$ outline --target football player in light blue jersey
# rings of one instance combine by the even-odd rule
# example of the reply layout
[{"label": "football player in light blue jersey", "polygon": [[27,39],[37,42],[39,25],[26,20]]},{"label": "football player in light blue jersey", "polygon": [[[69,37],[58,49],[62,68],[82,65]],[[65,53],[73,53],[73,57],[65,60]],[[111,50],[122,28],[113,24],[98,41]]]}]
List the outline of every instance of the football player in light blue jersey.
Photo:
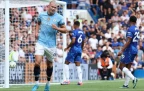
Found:
[{"label": "football player in light blue jersey", "polygon": [[126,37],[127,38],[126,43],[122,49],[118,54],[118,56],[121,56],[121,60],[119,68],[125,73],[125,82],[123,86],[123,88],[128,88],[128,86],[130,78],[133,80],[133,88],[135,88],[138,80],[136,79],[138,78],[134,77],[130,70],[132,63],[134,60],[134,59],[137,55],[138,50],[137,47],[139,39],[139,31],[137,27],[135,26],[137,19],[135,16],[131,16],[129,21],[130,25],[129,29],[127,30]]},{"label": "football player in light blue jersey", "polygon": [[82,85],[82,73],[81,69],[80,64],[82,60],[81,58],[82,50],[84,45],[85,35],[83,31],[79,29],[80,23],[79,21],[75,21],[74,24],[74,28],[76,29],[72,31],[71,38],[71,43],[67,46],[69,47],[65,48],[65,51],[69,49],[70,47],[70,49],[65,60],[67,61],[65,61],[64,70],[65,73],[64,74],[66,78],[66,81],[62,82],[61,85],[66,84],[70,84],[69,77],[69,63],[75,63],[77,69],[78,75],[79,80],[78,85]]},{"label": "football player in light blue jersey", "polygon": [[64,33],[68,32],[67,31],[65,26],[64,23],[63,17],[57,13],[56,12],[57,5],[56,4],[54,1],[51,1],[48,7],[48,8],[47,12],[43,12],[39,14],[38,18],[38,22],[36,26],[36,38],[38,38],[35,49],[35,58],[34,73],[36,84],[33,86],[32,91],[37,91],[37,90],[39,86],[40,67],[40,63],[43,59],[43,56],[46,56],[47,62],[47,72],[46,70],[47,78],[48,82],[46,83],[44,91],[49,91],[50,81],[53,70],[53,60],[55,56],[56,52],[56,37],[57,31]]}]

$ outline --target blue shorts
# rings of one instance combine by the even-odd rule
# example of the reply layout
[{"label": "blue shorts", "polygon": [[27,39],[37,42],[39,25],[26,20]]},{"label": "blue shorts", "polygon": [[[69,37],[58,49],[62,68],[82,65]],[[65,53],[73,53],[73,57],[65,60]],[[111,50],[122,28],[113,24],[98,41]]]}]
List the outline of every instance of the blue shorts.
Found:
[{"label": "blue shorts", "polygon": [[65,60],[72,63],[76,62],[80,62],[81,64],[82,61],[81,56],[82,52],[78,50],[70,50],[67,55],[66,59]]},{"label": "blue shorts", "polygon": [[137,54],[133,54],[130,52],[124,52],[122,56],[121,57],[121,62],[125,64],[128,64],[133,62],[135,57],[136,57]]}]

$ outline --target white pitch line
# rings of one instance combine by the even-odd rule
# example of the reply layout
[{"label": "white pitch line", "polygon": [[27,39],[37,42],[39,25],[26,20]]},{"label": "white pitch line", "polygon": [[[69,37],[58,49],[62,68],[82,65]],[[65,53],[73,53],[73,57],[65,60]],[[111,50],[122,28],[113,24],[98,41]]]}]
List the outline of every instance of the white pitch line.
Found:
[{"label": "white pitch line", "polygon": [[[125,80],[123,79],[119,80],[113,80],[109,81],[105,80],[107,81],[97,80],[93,81],[89,80],[90,81],[86,81],[82,82],[85,84],[92,83],[98,83],[111,82],[121,82]],[[24,88],[30,87],[35,84],[21,84],[23,85],[19,84],[10,84],[10,88],[19,88],[23,87]],[[51,85],[60,85],[60,83],[51,83]],[[40,86],[44,86],[46,84],[44,83],[42,84],[38,85]],[[77,84],[77,82],[73,82],[70,84]],[[144,80],[144,79],[138,79],[140,80]],[[0,87],[0,88],[4,88],[2,87]]]}]

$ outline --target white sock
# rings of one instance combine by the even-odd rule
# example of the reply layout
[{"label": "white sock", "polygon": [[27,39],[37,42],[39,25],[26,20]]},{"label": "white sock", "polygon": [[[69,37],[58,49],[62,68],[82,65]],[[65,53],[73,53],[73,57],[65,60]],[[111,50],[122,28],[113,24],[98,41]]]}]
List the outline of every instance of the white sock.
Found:
[{"label": "white sock", "polygon": [[129,76],[125,75],[125,80],[124,85],[127,86],[129,84],[130,78]]},{"label": "white sock", "polygon": [[78,74],[79,82],[82,82],[82,74],[81,67],[80,66],[76,66]]},{"label": "white sock", "polygon": [[38,85],[39,85],[39,81],[35,81],[35,84]]},{"label": "white sock", "polygon": [[65,76],[67,81],[69,81],[69,65],[65,64],[64,65],[64,70]]},{"label": "white sock", "polygon": [[122,71],[129,77],[130,77],[133,81],[135,77],[133,76],[131,72],[128,68],[124,67]]},{"label": "white sock", "polygon": [[50,81],[47,81],[47,84],[50,85]]},{"label": "white sock", "polygon": [[63,78],[62,82],[65,81],[66,81],[65,69],[63,72]]}]

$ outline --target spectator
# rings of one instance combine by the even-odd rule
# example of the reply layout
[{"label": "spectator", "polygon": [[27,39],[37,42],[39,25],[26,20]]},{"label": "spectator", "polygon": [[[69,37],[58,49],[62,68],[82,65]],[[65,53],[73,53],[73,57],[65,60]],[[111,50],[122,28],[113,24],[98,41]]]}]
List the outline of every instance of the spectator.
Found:
[{"label": "spectator", "polygon": [[101,55],[103,51],[102,50],[101,46],[98,46],[98,49],[96,50],[95,59],[98,59]]},{"label": "spectator", "polygon": [[26,45],[22,45],[20,49],[19,50],[19,61],[21,62],[25,62],[27,58],[27,61],[29,59],[27,54],[26,56],[25,53],[26,55],[25,50],[27,49]]},{"label": "spectator", "polygon": [[105,51],[106,50],[111,52],[114,53],[114,49],[113,51],[112,47],[108,46],[111,44],[108,42],[107,41],[105,46],[103,46],[102,50]]},{"label": "spectator", "polygon": [[61,63],[63,63],[63,54],[62,45],[61,44],[57,44],[57,55],[56,62]]},{"label": "spectator", "polygon": [[81,56],[84,61],[84,63],[89,63],[90,58],[88,54],[88,52],[86,48],[84,48],[82,52],[82,56]]},{"label": "spectator", "polygon": [[92,47],[92,50],[96,50],[97,49],[98,41],[96,37],[97,36],[93,34],[92,33],[91,38],[89,38],[88,42],[91,47]]},{"label": "spectator", "polygon": [[19,60],[19,55],[18,51],[19,47],[17,44],[13,44],[12,47],[13,47],[11,51],[10,50],[9,61],[13,61],[18,62]]},{"label": "spectator", "polygon": [[68,21],[67,24],[66,28],[68,29],[66,30],[72,31],[73,29],[70,21]]},{"label": "spectator", "polygon": [[140,50],[140,46],[138,44],[137,48],[138,48],[137,60],[139,61],[143,61],[144,60],[143,57],[144,59],[143,55],[144,57],[143,53],[144,54],[142,50]]},{"label": "spectator", "polygon": [[28,59],[29,61],[27,62],[31,63],[34,63],[35,59],[34,52],[34,47],[32,46],[29,47],[28,55]]},{"label": "spectator", "polygon": [[99,41],[99,45],[102,46],[107,42],[106,38],[105,37],[101,37],[103,38]]},{"label": "spectator", "polygon": [[102,80],[106,79],[103,77],[107,76],[107,80],[109,80],[109,78],[111,75],[113,65],[111,59],[109,58],[109,54],[105,51],[104,51],[98,61],[98,64],[97,65],[102,79]]},{"label": "spectator", "polygon": [[0,40],[0,56],[1,54],[0,58],[0,62],[3,62],[5,59],[5,46],[3,44],[1,38]]}]

